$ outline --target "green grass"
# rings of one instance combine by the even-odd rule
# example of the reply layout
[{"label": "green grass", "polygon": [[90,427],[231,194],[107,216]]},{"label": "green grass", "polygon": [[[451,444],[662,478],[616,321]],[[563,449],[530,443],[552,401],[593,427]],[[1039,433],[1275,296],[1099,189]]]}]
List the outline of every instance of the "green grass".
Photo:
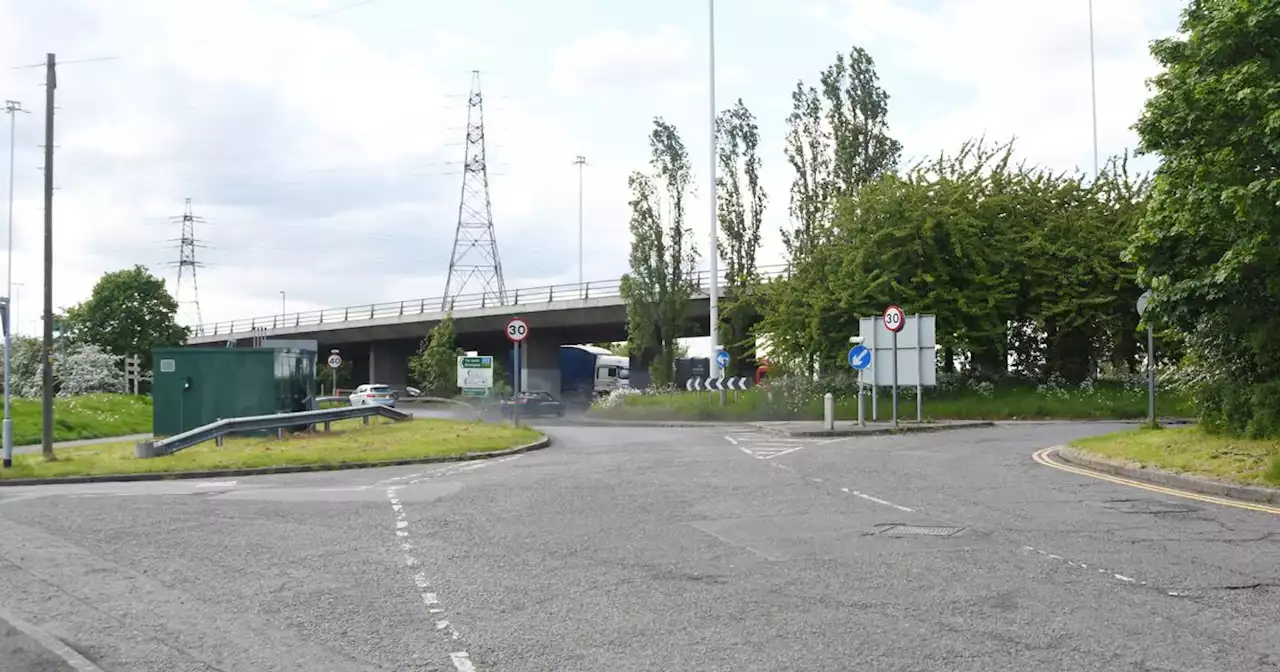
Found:
[{"label": "green grass", "polygon": [[1119,459],[1149,467],[1249,484],[1280,485],[1280,440],[1257,440],[1211,435],[1197,427],[1156,429],[1146,428],[1077,440],[1071,444],[1083,451],[1107,458]]},{"label": "green grass", "polygon": [[[942,394],[926,390],[923,399],[923,414],[926,420],[1140,419],[1147,416],[1147,392],[1103,385],[1089,391],[1076,390],[1040,391],[1031,386],[997,389],[984,394],[971,390]],[[763,390],[753,390],[726,393],[727,404],[720,407],[717,393],[684,392],[665,395],[631,395],[623,398],[623,403],[612,408],[592,408],[591,416],[621,419],[717,420],[821,420],[822,400],[816,395],[797,410],[784,408],[778,392],[772,405]],[[1195,414],[1185,401],[1170,394],[1157,395],[1157,414],[1164,417],[1188,417]],[[839,419],[856,419],[858,398],[853,394],[836,398],[836,414]],[[915,419],[916,400],[899,396],[899,418]],[[883,420],[890,418],[892,398],[887,390],[879,395],[879,418]],[[871,419],[871,400],[869,390],[864,402],[866,417]]]},{"label": "green grass", "polygon": [[[54,441],[100,438],[148,433],[152,431],[152,403],[150,397],[114,394],[99,394],[73,397],[59,397],[54,399]],[[14,445],[20,446],[40,443],[42,426],[41,399],[13,398],[12,403]]]},{"label": "green grass", "polygon": [[372,421],[368,427],[355,420],[333,423],[331,433],[300,434],[284,438],[229,438],[221,448],[211,441],[165,457],[136,459],[132,442],[102,444],[57,450],[55,462],[45,462],[39,454],[15,456],[13,468],[0,471],[0,478],[42,478],[93,475],[151,473],[266,467],[293,465],[331,465],[344,463],[452,456],[505,449],[534,442],[542,435],[527,427],[436,419],[418,418],[408,422]]}]

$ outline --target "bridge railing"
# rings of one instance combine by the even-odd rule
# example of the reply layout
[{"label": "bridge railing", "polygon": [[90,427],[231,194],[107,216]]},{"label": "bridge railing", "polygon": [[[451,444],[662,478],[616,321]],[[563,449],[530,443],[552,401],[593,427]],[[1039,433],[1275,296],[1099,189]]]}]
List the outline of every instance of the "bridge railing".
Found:
[{"label": "bridge railing", "polygon": [[[507,289],[503,298],[493,291],[461,294],[449,299],[438,297],[404,300],[266,316],[198,325],[193,328],[193,336],[202,337],[251,333],[262,330],[289,329],[338,323],[504,306],[511,307],[538,305],[571,300],[621,297],[620,279],[513,289]],[[778,264],[759,267],[758,272],[765,279],[786,275],[786,265]],[[710,272],[699,271],[696,278],[700,290],[704,295],[710,292]],[[726,276],[723,271],[719,273],[721,286],[725,285]]]}]

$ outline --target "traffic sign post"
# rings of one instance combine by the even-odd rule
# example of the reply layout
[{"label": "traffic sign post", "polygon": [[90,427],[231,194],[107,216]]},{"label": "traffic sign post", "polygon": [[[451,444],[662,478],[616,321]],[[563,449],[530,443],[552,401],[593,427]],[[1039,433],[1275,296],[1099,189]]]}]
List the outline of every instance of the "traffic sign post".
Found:
[{"label": "traffic sign post", "polygon": [[[1155,408],[1155,361],[1154,340],[1152,326],[1148,320],[1146,325],[1147,339],[1147,368],[1149,407],[1148,420],[1150,424],[1155,425],[1156,421]],[[1143,317],[1153,294],[1151,290],[1146,290],[1137,300],[1136,308],[1140,318]]]},{"label": "traffic sign post", "polygon": [[872,351],[860,343],[851,348],[848,354],[849,365],[858,372],[858,426],[865,426],[865,418],[863,388],[863,371],[871,365],[872,359]]},{"label": "traffic sign post", "polygon": [[521,346],[529,334],[529,326],[522,318],[514,317],[507,322],[505,330],[507,337],[513,344],[513,362],[514,366],[513,377],[512,416],[514,425],[519,425],[519,406],[518,401],[522,386],[521,381],[522,368],[521,355]]},{"label": "traffic sign post", "polygon": [[337,396],[336,378],[338,370],[341,366],[343,361],[341,357],[338,349],[331,349],[328,359],[328,364],[331,369],[332,377],[332,392],[333,396]]},{"label": "traffic sign post", "polygon": [[883,313],[883,324],[893,334],[892,341],[893,370],[892,377],[892,423],[894,427],[898,426],[898,334],[905,325],[905,315],[902,309],[896,305],[890,305]]}]

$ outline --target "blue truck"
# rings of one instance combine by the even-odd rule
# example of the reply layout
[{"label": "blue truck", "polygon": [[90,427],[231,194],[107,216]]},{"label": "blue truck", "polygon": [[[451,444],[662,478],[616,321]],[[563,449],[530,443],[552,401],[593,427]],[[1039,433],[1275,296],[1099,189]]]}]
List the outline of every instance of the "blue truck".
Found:
[{"label": "blue truck", "polygon": [[561,396],[589,399],[606,395],[616,389],[629,385],[629,359],[615,354],[607,349],[589,345],[561,345],[559,355],[559,367],[561,382]]}]

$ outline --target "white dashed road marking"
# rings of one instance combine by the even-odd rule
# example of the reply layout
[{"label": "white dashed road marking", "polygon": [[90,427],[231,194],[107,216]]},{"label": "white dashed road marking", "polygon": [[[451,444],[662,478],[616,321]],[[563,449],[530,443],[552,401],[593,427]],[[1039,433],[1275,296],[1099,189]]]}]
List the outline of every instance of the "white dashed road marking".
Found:
[{"label": "white dashed road marking", "polygon": [[887,506],[906,512],[914,512],[913,509],[903,506],[848,488],[841,488],[842,492],[848,493],[875,503]]},{"label": "white dashed road marking", "polygon": [[[419,568],[420,562],[411,552],[415,549],[410,537],[410,527],[404,505],[397,493],[403,488],[435,478],[476,470],[490,465],[519,458],[521,454],[502,458],[451,465],[428,472],[421,472],[400,476],[382,481],[380,485],[386,486],[386,494],[392,510],[395,515],[394,532],[399,539],[405,566],[413,570]],[[413,582],[436,631],[446,635],[451,648],[450,659],[457,672],[476,672],[477,668],[461,645],[462,635],[447,617],[447,612],[425,571],[415,571],[412,576]]]},{"label": "white dashed road marking", "polygon": [[[447,634],[450,643],[456,645],[463,636],[447,619],[440,616],[446,612],[437,594],[433,590],[425,572],[418,572],[413,575],[414,583],[428,612],[434,619],[434,626],[436,630]],[[387,488],[386,493],[396,517],[395,530],[397,536],[403,538],[401,549],[405,551],[404,559],[406,566],[413,568],[419,564],[416,558],[408,553],[413,549],[413,544],[408,539],[408,524],[401,500],[397,495],[397,491],[405,487],[404,485],[394,485]],[[466,651],[459,648],[450,653],[450,657],[456,669],[460,671],[472,671],[476,669],[470,660]]]},{"label": "white dashed road marking", "polygon": [[[1024,545],[1021,549],[1025,552],[1034,552],[1046,558],[1067,564],[1078,569],[1087,570],[1091,569],[1097,573],[1106,575],[1110,575],[1110,578],[1125,583],[1143,586],[1148,585],[1146,581],[1139,581],[1135,579],[1103,568],[1093,567],[1085,563],[1072,561],[1040,549]],[[1169,595],[1177,595],[1173,591]]]}]

